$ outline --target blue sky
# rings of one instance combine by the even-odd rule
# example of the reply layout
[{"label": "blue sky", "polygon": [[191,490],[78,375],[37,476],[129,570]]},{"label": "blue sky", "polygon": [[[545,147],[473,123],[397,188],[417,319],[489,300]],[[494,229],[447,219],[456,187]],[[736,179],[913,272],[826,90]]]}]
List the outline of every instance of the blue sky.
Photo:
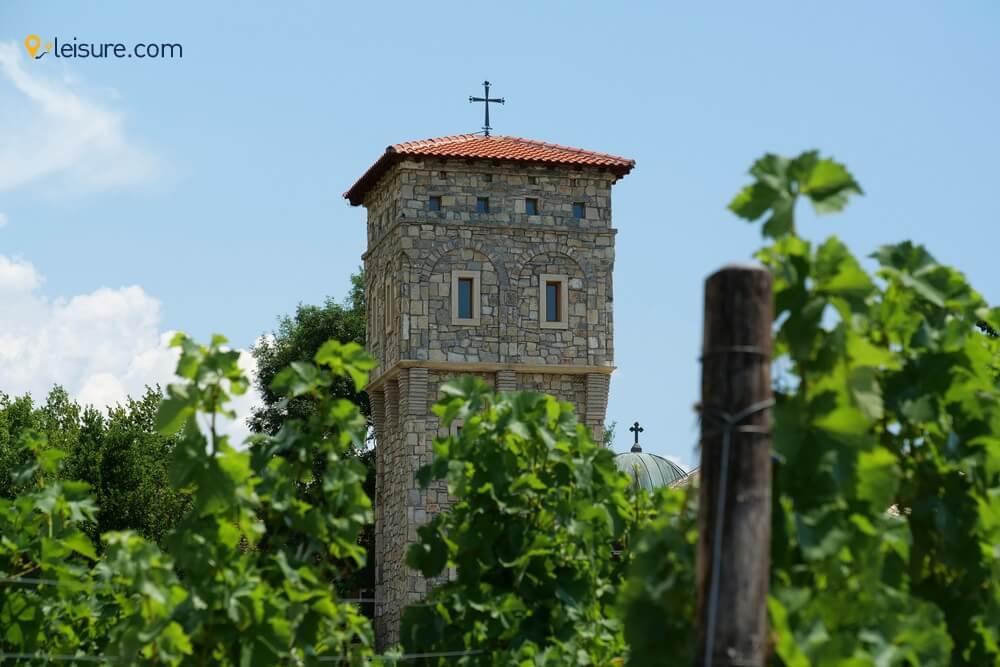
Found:
[{"label": "blue sky", "polygon": [[[724,210],[753,159],[766,151],[791,153],[814,147],[847,163],[868,193],[840,216],[815,220],[803,210],[802,228],[814,239],[836,232],[859,254],[907,238],[927,244],[940,260],[959,265],[992,303],[1000,300],[994,249],[1000,246],[1000,95],[998,89],[1000,6],[993,2],[685,3],[455,3],[15,2],[0,4],[0,126],[0,330],[0,388],[13,394],[59,381],[86,400],[111,400],[163,372],[162,331],[181,329],[202,338],[217,330],[244,348],[298,304],[343,296],[365,245],[363,209],[349,207],[340,195],[390,143],[478,130],[482,108],[467,103],[485,77],[508,102],[492,116],[494,131],[624,155],[637,161],[637,169],[614,188],[614,224],[618,228],[615,285],[617,371],[613,379],[609,418],[618,422],[618,449],[629,443],[628,422],[643,421],[645,448],[694,464],[703,279],[723,263],[747,259],[760,244],[758,231]],[[183,60],[29,60],[21,43],[29,33],[63,40],[182,43]]]}]

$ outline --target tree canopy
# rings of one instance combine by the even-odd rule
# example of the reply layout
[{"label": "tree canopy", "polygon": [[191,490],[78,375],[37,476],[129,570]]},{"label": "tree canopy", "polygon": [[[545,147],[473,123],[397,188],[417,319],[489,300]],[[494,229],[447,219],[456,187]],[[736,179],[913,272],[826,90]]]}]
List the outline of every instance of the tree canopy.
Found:
[{"label": "tree canopy", "polygon": [[[249,422],[254,432],[275,434],[289,417],[303,418],[313,407],[311,403],[296,397],[286,401],[273,389],[273,381],[279,373],[293,362],[310,361],[326,341],[331,340],[356,343],[364,347],[366,331],[366,317],[363,270],[351,275],[351,290],[342,304],[330,297],[321,305],[298,304],[294,314],[279,317],[277,330],[262,337],[250,350],[257,363],[255,385],[263,404],[255,408]],[[370,415],[367,396],[345,380],[339,380],[331,390],[335,393],[354,402],[366,416]]]},{"label": "tree canopy", "polygon": [[29,455],[20,442],[33,433],[41,435],[48,447],[64,452],[66,457],[59,473],[62,479],[86,482],[99,509],[84,530],[93,538],[112,530],[131,530],[156,543],[177,523],[190,506],[190,497],[184,491],[172,488],[168,482],[168,462],[177,443],[177,437],[158,433],[155,427],[155,416],[162,397],[159,388],[148,388],[143,396],[109,408],[103,413],[91,406],[83,408],[59,386],[49,392],[44,403],[36,404],[30,395],[13,398],[0,393],[0,497],[13,498],[32,484],[31,478],[14,482],[13,472],[25,463]]}]

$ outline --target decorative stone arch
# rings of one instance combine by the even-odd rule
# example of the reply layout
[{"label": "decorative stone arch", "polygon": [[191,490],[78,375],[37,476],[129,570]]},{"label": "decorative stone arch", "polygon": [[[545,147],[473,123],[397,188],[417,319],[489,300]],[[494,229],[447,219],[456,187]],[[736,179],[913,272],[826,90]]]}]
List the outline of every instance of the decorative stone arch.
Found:
[{"label": "decorative stone arch", "polygon": [[505,291],[510,287],[509,277],[505,265],[496,254],[485,244],[479,241],[458,238],[450,240],[433,249],[421,262],[416,272],[422,280],[428,279],[441,259],[456,250],[472,250],[485,256],[491,264],[497,274],[501,292]]},{"label": "decorative stone arch", "polygon": [[559,255],[567,258],[574,262],[583,274],[586,288],[594,284],[595,274],[590,262],[584,257],[580,256],[575,249],[561,243],[544,243],[535,247],[532,254],[520,260],[517,264],[513,275],[518,278],[528,266],[538,257],[542,255]]},{"label": "decorative stone arch", "polygon": [[[513,273],[513,284],[507,310],[507,316],[512,325],[512,331],[518,343],[518,355],[520,359],[526,353],[521,344],[530,340],[529,329],[523,326],[522,302],[526,302],[527,298],[520,288],[520,279],[534,275],[530,267],[537,259],[547,256],[556,258],[574,267],[570,272],[582,276],[583,284],[579,291],[588,310],[596,309],[597,293],[596,273],[591,263],[584,254],[585,250],[570,248],[566,244],[548,242],[532,247],[530,255],[520,258],[516,266],[517,273]],[[576,332],[589,339],[593,325],[585,319],[577,325]],[[577,351],[576,358],[585,358],[590,364],[593,358],[589,349],[585,348]],[[535,297],[538,301],[538,307],[541,308],[541,284],[535,288]],[[566,329],[559,328],[560,333]],[[541,331],[551,331],[549,328]]]}]

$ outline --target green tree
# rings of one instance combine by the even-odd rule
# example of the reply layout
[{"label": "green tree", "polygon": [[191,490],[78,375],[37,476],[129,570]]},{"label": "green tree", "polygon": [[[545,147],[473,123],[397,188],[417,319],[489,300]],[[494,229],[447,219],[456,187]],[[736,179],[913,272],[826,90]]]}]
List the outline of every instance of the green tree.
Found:
[{"label": "green tree", "polygon": [[177,438],[159,434],[155,428],[155,415],[162,397],[158,388],[148,388],[141,399],[127,398],[123,404],[108,408],[106,416],[92,407],[82,408],[58,385],[50,391],[43,405],[37,407],[28,395],[11,400],[0,394],[0,496],[14,499],[31,481],[23,478],[19,487],[12,485],[13,471],[26,464],[31,455],[21,445],[21,439],[31,433],[41,434],[46,447],[65,452],[66,458],[57,470],[64,480],[87,482],[100,509],[86,529],[92,539],[109,530],[132,530],[146,538],[157,542],[178,523],[191,503],[186,493],[172,489],[168,483],[168,462]]},{"label": "green tree", "polygon": [[15,498],[23,487],[24,481],[15,481],[14,471],[26,464],[30,457],[29,452],[19,445],[23,434],[38,428],[39,417],[30,394],[13,398],[0,392],[0,498]]},{"label": "green tree", "polygon": [[[329,297],[322,306],[298,304],[294,315],[279,317],[277,330],[261,338],[250,350],[257,363],[256,386],[263,404],[254,408],[249,424],[253,432],[274,434],[278,432],[288,417],[304,418],[314,406],[311,402],[298,398],[284,401],[272,386],[274,378],[293,362],[311,360],[325,342],[332,340],[365,344],[366,318],[363,270],[351,275],[351,290],[342,304]],[[332,389],[334,394],[348,399],[358,405],[367,418],[371,414],[366,393],[357,390],[350,382],[341,380]]]},{"label": "green tree", "polygon": [[617,421],[613,421],[608,424],[605,424],[603,431],[602,442],[603,446],[613,450],[615,443]]},{"label": "green tree", "polygon": [[[252,431],[276,435],[289,419],[308,419],[315,408],[315,403],[302,397],[285,398],[275,387],[274,379],[292,363],[311,360],[328,340],[365,344],[366,318],[363,269],[351,276],[351,290],[342,304],[329,297],[322,306],[300,304],[293,315],[279,318],[278,328],[269,336],[263,337],[250,349],[257,363],[256,385],[263,404],[255,408],[249,423]],[[369,555],[362,570],[342,566],[337,582],[338,589],[345,593],[372,595],[374,590],[374,525],[367,525],[358,539]],[[355,403],[371,425],[370,407],[367,395],[348,379],[335,379],[329,390],[333,396],[341,397]],[[354,453],[366,468],[365,490],[372,503],[375,497],[375,453],[370,441]],[[301,497],[316,500],[316,495],[325,493],[321,487],[302,484],[300,490]],[[364,610],[370,614],[374,610],[369,606]]]},{"label": "green tree", "polygon": [[176,436],[165,436],[156,430],[156,415],[163,396],[158,389],[147,388],[143,398],[137,399],[127,398],[124,404],[108,409],[101,438],[85,453],[83,448],[87,441],[83,439],[75,450],[71,451],[70,462],[80,471],[89,464],[97,466],[98,474],[95,478],[80,474],[73,477],[90,483],[99,509],[96,536],[114,530],[132,530],[149,540],[160,543],[164,535],[175,527],[191,506],[190,494],[174,489],[169,483],[169,462],[179,441]]}]

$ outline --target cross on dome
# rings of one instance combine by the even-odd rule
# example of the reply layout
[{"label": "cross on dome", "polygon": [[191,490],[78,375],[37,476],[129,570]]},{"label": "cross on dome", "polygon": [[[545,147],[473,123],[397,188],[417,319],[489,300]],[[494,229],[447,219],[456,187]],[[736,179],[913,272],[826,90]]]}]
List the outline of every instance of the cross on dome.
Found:
[{"label": "cross on dome", "polygon": [[632,452],[642,452],[641,447],[639,443],[639,433],[643,432],[644,428],[640,426],[638,420],[629,429],[630,432],[634,433],[634,443],[631,449]]}]

